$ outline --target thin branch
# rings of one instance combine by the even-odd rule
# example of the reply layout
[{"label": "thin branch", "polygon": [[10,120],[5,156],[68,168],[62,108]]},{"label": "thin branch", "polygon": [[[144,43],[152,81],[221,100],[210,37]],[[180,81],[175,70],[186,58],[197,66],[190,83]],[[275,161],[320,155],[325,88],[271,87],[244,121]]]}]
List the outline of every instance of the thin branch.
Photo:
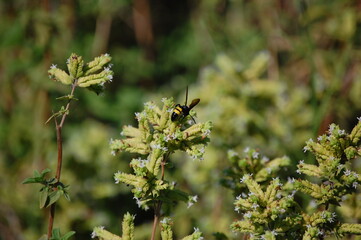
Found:
[{"label": "thin branch", "polygon": [[160,216],[160,212],[162,203],[161,201],[157,201],[154,205],[154,218],[152,232],[151,240],[155,240],[155,235],[156,231]]},{"label": "thin branch", "polygon": [[[151,240],[153,240],[155,239],[155,235],[156,231],[160,216],[161,216],[161,211],[162,201],[157,201],[154,205],[154,218],[152,232]],[[161,180],[164,180],[165,170],[165,165],[170,154],[169,152],[168,152],[161,163]]]},{"label": "thin branch", "polygon": [[[72,98],[71,100],[70,98],[66,106],[64,115],[62,117],[61,121],[59,125],[60,128],[62,128],[66,118],[68,114],[68,112]],[[71,92],[70,96],[73,96],[74,94],[75,89],[77,85],[77,80],[73,83]]]},{"label": "thin branch", "polygon": [[[58,152],[57,159],[57,163],[56,178],[59,183],[60,181],[62,165],[62,156],[63,152],[62,145],[62,128],[69,111],[70,105],[72,98],[70,98],[66,106],[64,115],[62,117],[60,124],[58,122],[56,117],[54,117],[55,124],[56,128],[57,142],[57,148]],[[52,238],[52,233],[55,214],[55,208],[56,204],[54,202],[50,207],[50,211],[48,223],[48,239]],[[72,86],[71,94],[69,95],[73,96],[75,89],[77,85],[77,81],[76,80]]]}]

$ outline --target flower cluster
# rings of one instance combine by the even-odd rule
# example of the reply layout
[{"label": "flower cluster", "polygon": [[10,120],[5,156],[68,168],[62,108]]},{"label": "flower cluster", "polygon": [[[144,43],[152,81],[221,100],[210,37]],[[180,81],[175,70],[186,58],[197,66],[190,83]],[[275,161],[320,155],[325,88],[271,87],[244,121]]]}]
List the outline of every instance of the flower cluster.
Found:
[{"label": "flower cluster", "polygon": [[174,105],[173,99],[162,98],[163,105],[162,109],[152,102],[144,103],[144,111],[135,114],[138,122],[138,127],[128,126],[124,126],[121,133],[122,139],[110,140],[110,146],[113,154],[122,151],[141,154],[143,157],[134,158],[130,163],[133,173],[116,172],[114,176],[116,183],[122,182],[127,184],[133,186],[132,191],[139,207],[146,209],[155,201],[169,197],[172,200],[181,200],[188,203],[189,207],[197,200],[185,193],[175,189],[173,184],[163,179],[165,166],[171,153],[178,150],[187,152],[192,158],[202,160],[205,147],[209,141],[209,136],[212,125],[211,122],[199,123],[192,125],[188,125],[187,121],[171,121],[171,115]]},{"label": "flower cluster", "polygon": [[327,133],[317,138],[317,141],[310,139],[306,144],[303,150],[312,152],[316,156],[317,165],[313,164],[308,164],[301,160],[298,165],[297,173],[319,178],[322,183],[314,183],[307,180],[297,180],[295,184],[295,188],[313,197],[318,204],[337,204],[342,201],[343,197],[348,194],[355,192],[357,187],[361,182],[361,178],[359,174],[348,169],[351,160],[360,155],[359,146],[361,131],[360,129],[361,125],[360,121],[350,134],[347,134],[345,130],[340,129],[336,124],[331,124]]},{"label": "flower cluster", "polygon": [[86,64],[85,65],[82,57],[77,55],[73,53],[68,59],[67,62],[68,73],[58,68],[53,64],[48,72],[50,78],[61,83],[66,85],[75,84],[80,87],[86,87],[92,89],[98,93],[102,90],[104,83],[112,81],[113,77],[113,71],[111,71],[111,64],[107,65],[111,60],[110,54],[105,54],[95,58],[94,60]]},{"label": "flower cluster", "polygon": [[282,168],[290,165],[290,161],[288,157],[284,156],[285,157],[276,158],[271,160],[267,157],[262,155],[257,151],[253,149],[247,147],[244,151],[244,157],[240,157],[240,154],[233,150],[228,150],[228,158],[232,166],[225,171],[225,176],[222,182],[223,185],[234,190],[236,195],[241,193],[247,191],[247,188],[243,181],[239,181],[238,179],[242,179],[249,174],[253,175],[256,182],[260,183],[268,181],[277,176],[277,175]]},{"label": "flower cluster", "polygon": [[297,209],[297,204],[295,203],[293,194],[289,194],[283,189],[283,185],[278,178],[274,178],[270,183],[265,191],[260,186],[254,179],[252,175],[246,174],[241,178],[241,182],[247,186],[249,193],[247,194],[242,194],[237,197],[235,203],[235,211],[243,213],[243,220],[236,221],[232,223],[231,228],[234,231],[245,233],[249,233],[251,237],[250,239],[276,239],[275,236],[279,236],[282,239],[297,239],[297,237],[288,235],[292,232],[296,234],[302,220],[302,216]]},{"label": "flower cluster", "polygon": [[[231,227],[234,231],[249,234],[251,239],[323,239],[330,235],[342,237],[348,234],[354,234],[361,235],[361,224],[342,223],[335,212],[330,210],[330,205],[338,206],[347,194],[354,193],[361,180],[360,175],[351,170],[350,160],[360,156],[361,120],[349,135],[335,124],[331,124],[327,134],[318,137],[317,142],[309,139],[304,150],[312,152],[316,158],[317,164],[308,164],[303,160],[299,161],[297,173],[307,175],[321,180],[315,183],[308,180],[290,178],[284,186],[277,177],[267,185],[257,181],[258,172],[252,168],[246,169],[250,161],[241,160],[236,152],[229,152],[230,159],[234,159],[239,169],[244,170],[245,174],[240,178],[239,183],[245,185],[246,189],[235,200],[235,211],[243,215],[243,219],[232,223]],[[314,199],[312,203],[313,207],[311,213],[302,209],[293,198],[296,190],[310,195]],[[254,159],[260,158],[253,150],[246,149],[246,153]],[[264,161],[261,165],[266,166],[268,162]],[[290,194],[286,193],[292,190]]]}]

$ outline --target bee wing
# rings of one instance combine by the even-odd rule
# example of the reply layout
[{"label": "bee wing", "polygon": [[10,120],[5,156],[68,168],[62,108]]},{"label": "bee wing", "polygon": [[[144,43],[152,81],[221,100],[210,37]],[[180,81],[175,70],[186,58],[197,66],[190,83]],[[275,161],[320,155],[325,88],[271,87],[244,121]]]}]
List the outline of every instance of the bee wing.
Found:
[{"label": "bee wing", "polygon": [[198,98],[193,100],[192,101],[188,108],[189,108],[189,110],[193,108],[195,106],[200,102],[200,98],[199,100]]}]

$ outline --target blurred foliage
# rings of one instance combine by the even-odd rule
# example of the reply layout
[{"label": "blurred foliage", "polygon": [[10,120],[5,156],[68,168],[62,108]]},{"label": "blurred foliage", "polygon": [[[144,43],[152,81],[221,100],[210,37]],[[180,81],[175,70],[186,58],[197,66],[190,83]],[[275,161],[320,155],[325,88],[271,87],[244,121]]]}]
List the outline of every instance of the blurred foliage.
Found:
[{"label": "blurred foliage", "polygon": [[[79,91],[74,93],[81,101],[75,103],[64,130],[64,163],[63,178],[72,186],[69,190],[73,202],[59,201],[55,226],[63,231],[76,230],[76,239],[88,239],[94,226],[103,224],[114,233],[119,228],[120,220],[125,212],[138,215],[135,221],[137,232],[150,232],[152,213],[140,211],[131,196],[129,188],[117,186],[113,183],[112,174],[119,169],[125,171],[132,156],[124,154],[119,158],[111,157],[108,142],[110,138],[118,137],[122,125],[135,124],[134,113],[139,111],[146,100],[179,95],[179,103],[183,104],[185,89],[189,84],[189,99],[200,98],[201,102],[194,109],[201,121],[211,120],[215,127],[203,162],[194,162],[181,155],[174,157],[173,179],[182,179],[179,186],[200,196],[199,203],[191,212],[183,210],[183,206],[174,212],[173,220],[182,224],[173,229],[175,237],[189,235],[196,226],[204,233],[205,239],[212,239],[213,232],[222,232],[231,238],[229,227],[233,215],[232,194],[218,183],[225,168],[229,167],[226,154],[230,147],[240,152],[247,146],[258,148],[270,158],[288,155],[294,164],[304,157],[302,149],[305,140],[323,133],[332,121],[349,131],[355,124],[355,119],[361,112],[359,97],[361,93],[360,69],[361,19],[359,2],[350,0],[250,1],[211,0],[207,1],[113,1],[98,0],[58,1],[31,1],[16,0],[0,2],[0,214],[0,239],[37,239],[45,232],[47,213],[39,211],[35,186],[24,186],[19,183],[35,170],[55,169],[56,148],[54,123],[44,124],[53,110],[58,108],[55,98],[67,94],[68,90],[48,80],[47,71],[51,63],[62,63],[73,51],[87,59],[108,52],[113,58],[114,80],[102,96],[95,98],[92,92]],[[360,222],[360,212],[349,210],[345,216]],[[357,209],[358,202],[356,196],[350,209]],[[140,233],[136,239],[144,239]]]}]

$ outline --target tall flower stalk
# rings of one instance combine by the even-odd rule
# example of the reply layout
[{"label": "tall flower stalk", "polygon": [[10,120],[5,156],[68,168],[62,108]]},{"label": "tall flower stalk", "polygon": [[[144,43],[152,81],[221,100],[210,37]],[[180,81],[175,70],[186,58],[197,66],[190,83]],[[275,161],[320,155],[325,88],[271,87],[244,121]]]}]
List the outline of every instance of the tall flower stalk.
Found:
[{"label": "tall flower stalk", "polygon": [[56,174],[54,178],[46,179],[45,175],[51,171],[46,169],[40,173],[38,171],[34,171],[34,177],[25,179],[23,183],[39,183],[44,186],[40,189],[40,208],[46,207],[50,207],[49,214],[47,239],[66,239],[73,235],[75,232],[70,232],[61,237],[59,229],[53,229],[54,218],[55,218],[56,203],[61,196],[64,196],[66,199],[71,200],[67,191],[68,185],[64,185],[61,181],[61,175],[63,160],[63,149],[62,130],[66,119],[69,114],[72,101],[77,100],[74,95],[75,91],[77,87],[90,89],[98,94],[104,89],[104,84],[112,80],[113,74],[108,63],[111,61],[111,57],[107,54],[97,57],[92,61],[86,64],[85,65],[82,57],[72,53],[67,62],[68,73],[58,68],[53,64],[48,72],[50,78],[65,85],[69,85],[71,87],[70,94],[57,98],[57,100],[65,100],[66,104],[61,107],[59,111],[54,113],[47,121],[47,123],[52,119],[54,119],[56,129],[57,143],[57,163]]}]

